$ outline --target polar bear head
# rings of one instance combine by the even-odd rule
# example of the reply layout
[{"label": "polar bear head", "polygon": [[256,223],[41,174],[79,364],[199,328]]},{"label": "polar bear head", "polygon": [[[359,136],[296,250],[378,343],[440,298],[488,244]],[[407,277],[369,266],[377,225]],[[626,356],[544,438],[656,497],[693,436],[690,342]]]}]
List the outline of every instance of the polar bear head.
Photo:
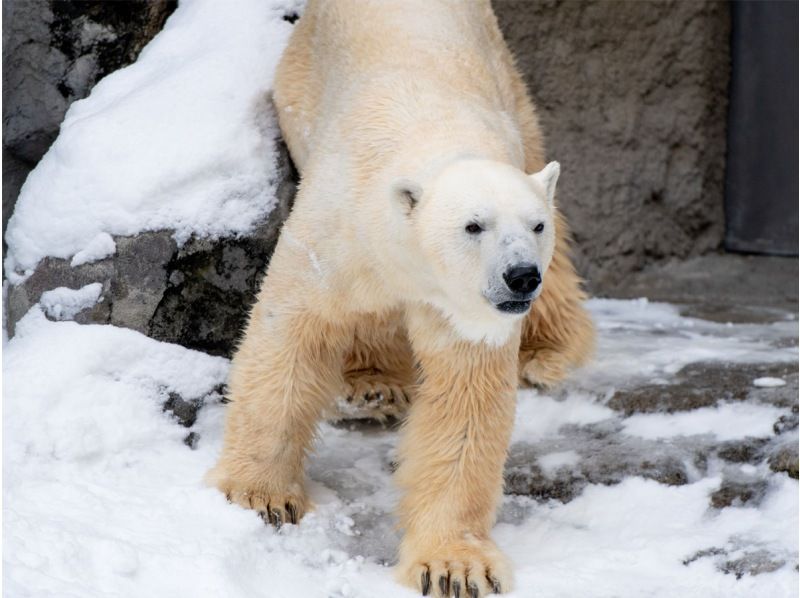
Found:
[{"label": "polar bear head", "polygon": [[459,159],[445,167],[422,188],[410,187],[404,190],[409,206],[408,213],[418,251],[436,281],[438,291],[427,298],[448,316],[461,336],[476,340],[490,338],[500,341],[511,330],[511,324],[525,315],[541,292],[542,284],[553,255],[555,242],[554,195],[560,169],[558,162],[551,162],[539,172],[529,175],[507,164],[481,159]]}]

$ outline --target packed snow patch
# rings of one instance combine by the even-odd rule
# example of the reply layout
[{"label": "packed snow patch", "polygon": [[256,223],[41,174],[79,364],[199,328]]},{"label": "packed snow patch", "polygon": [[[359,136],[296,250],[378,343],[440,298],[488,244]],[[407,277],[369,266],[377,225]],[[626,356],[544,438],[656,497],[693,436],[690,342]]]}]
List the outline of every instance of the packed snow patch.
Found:
[{"label": "packed snow patch", "polygon": [[777,387],[786,386],[786,381],[780,378],[768,377],[762,377],[753,380],[753,385],[757,387]]},{"label": "packed snow patch", "polygon": [[538,462],[541,468],[547,473],[551,473],[561,468],[567,468],[576,465],[580,460],[580,456],[575,450],[571,450],[567,451],[549,453],[538,458]]},{"label": "packed snow patch", "polygon": [[277,129],[269,98],[275,68],[292,28],[282,15],[298,9],[296,0],[239,0],[235,6],[215,0],[182,0],[159,34],[143,50],[135,63],[102,79],[87,98],[71,104],[56,140],[25,182],[7,229],[6,273],[14,284],[22,280],[45,257],[74,258],[77,266],[108,248],[107,237],[99,248],[98,235],[132,235],[145,230],[171,229],[180,244],[192,235],[213,236],[246,232],[267,216],[274,205]]},{"label": "packed snow patch", "polygon": [[101,300],[102,283],[97,282],[85,286],[79,289],[72,289],[65,287],[59,287],[42,293],[39,303],[46,314],[54,320],[72,320],[79,312],[91,307]]},{"label": "packed snow patch", "polygon": [[112,237],[108,233],[102,232],[96,235],[84,248],[74,255],[70,263],[71,267],[79,266],[87,263],[91,263],[107,257],[114,254],[116,250],[116,245]]},{"label": "packed snow patch", "polygon": [[584,425],[599,422],[615,416],[614,410],[597,403],[596,398],[584,393],[574,393],[564,399],[560,400],[535,391],[525,390],[519,392],[520,400],[517,405],[516,420],[511,442],[532,442],[543,438],[568,424]]},{"label": "packed snow patch", "polygon": [[785,412],[775,406],[745,403],[724,403],[715,407],[708,407],[685,412],[669,414],[658,413],[652,414],[636,414],[626,419],[624,425],[624,431],[628,434],[650,439],[711,434],[721,441],[749,437],[768,437],[772,435],[774,422]]}]

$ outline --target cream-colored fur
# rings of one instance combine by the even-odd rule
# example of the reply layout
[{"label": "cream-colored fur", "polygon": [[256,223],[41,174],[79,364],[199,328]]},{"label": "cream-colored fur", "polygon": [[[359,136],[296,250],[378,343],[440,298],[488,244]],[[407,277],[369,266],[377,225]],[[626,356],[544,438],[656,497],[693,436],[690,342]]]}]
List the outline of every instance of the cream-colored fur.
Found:
[{"label": "cream-colored fur", "polygon": [[[236,503],[255,510],[272,523],[296,522],[310,506],[304,488],[303,462],[320,419],[338,395],[354,401],[383,401],[386,413],[407,413],[397,478],[405,493],[399,508],[404,533],[397,570],[399,580],[424,592],[475,597],[513,587],[512,568],[490,538],[513,418],[517,380],[551,385],[589,355],[593,326],[581,305],[584,298],[568,256],[566,226],[552,204],[557,167],[544,168],[541,134],[533,108],[498,29],[488,1],[432,0],[338,0],[334,2],[310,0],[278,68],[274,96],[284,136],[302,177],[294,209],[283,230],[233,365],[223,453],[208,479]],[[544,280],[529,316],[498,311],[499,276],[510,262],[521,258],[537,264]],[[472,235],[463,228],[471,219],[481,222],[482,232]]]}]

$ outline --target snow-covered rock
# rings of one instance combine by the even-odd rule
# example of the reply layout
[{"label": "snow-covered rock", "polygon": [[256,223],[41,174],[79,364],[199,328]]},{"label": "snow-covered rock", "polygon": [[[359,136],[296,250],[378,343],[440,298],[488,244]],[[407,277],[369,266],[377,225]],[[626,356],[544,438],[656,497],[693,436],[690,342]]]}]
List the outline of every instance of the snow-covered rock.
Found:
[{"label": "snow-covered rock", "polygon": [[106,75],[134,61],[142,48],[162,27],[164,22],[177,4],[176,0],[149,0],[145,2],[96,2],[92,3],[54,2],[47,0],[10,0],[2,4],[4,26],[3,35],[3,234],[24,180],[56,137],[67,109],[72,102],[86,96],[97,81]]},{"label": "snow-covered rock", "polygon": [[77,288],[96,281],[103,284],[103,306],[83,315],[84,321],[123,325],[154,337],[221,354],[229,352],[293,198],[295,176],[279,135],[269,96],[273,72],[289,34],[299,3],[292,0],[243,0],[235,6],[210,0],[189,0],[182,2],[134,64],[103,78],[86,99],[72,103],[61,127],[60,135],[25,183],[7,230],[8,330],[13,335],[15,324],[46,291],[59,287]]}]

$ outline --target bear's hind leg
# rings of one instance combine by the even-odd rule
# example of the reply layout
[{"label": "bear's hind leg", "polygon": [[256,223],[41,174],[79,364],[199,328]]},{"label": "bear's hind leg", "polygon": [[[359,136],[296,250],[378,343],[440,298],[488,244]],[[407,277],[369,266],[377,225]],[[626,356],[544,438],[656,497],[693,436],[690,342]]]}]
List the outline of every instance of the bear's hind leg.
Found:
[{"label": "bear's hind leg", "polygon": [[524,324],[520,346],[520,381],[530,385],[550,386],[562,380],[572,368],[581,365],[591,354],[594,344],[594,325],[583,304],[586,297],[568,254],[568,241],[566,235],[566,224],[560,214],[556,212],[557,239],[554,256],[545,276],[541,295],[535,302]]},{"label": "bear's hind leg", "polygon": [[[533,385],[550,386],[559,382],[567,375],[570,369],[580,365],[589,358],[594,347],[594,325],[583,304],[586,297],[570,257],[570,240],[567,222],[560,211],[555,210],[556,240],[554,255],[544,278],[542,293],[533,305],[523,328],[519,357],[520,382]],[[542,134],[534,108],[521,77],[513,65],[513,59],[507,54],[508,68],[511,75],[509,83],[514,101],[525,154],[525,171],[530,174],[541,170],[545,164]]]},{"label": "bear's hind leg", "polygon": [[413,353],[405,331],[401,311],[392,311],[384,315],[372,314],[361,317],[356,325],[353,343],[346,357],[344,370],[345,388],[344,392],[345,402],[341,410],[349,417],[383,420],[388,417],[399,418],[404,416],[412,398],[416,376]]}]

